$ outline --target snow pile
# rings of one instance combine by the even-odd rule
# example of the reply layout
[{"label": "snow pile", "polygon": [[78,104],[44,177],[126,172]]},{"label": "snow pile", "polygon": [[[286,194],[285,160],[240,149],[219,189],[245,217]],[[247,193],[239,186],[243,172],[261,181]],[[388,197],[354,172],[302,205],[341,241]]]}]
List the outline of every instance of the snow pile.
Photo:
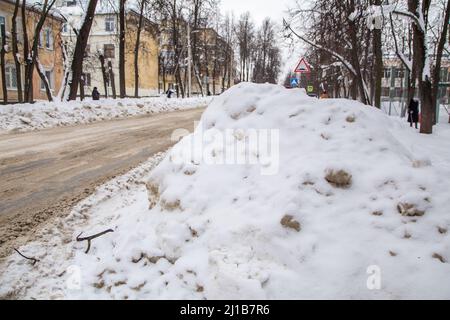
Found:
[{"label": "snow pile", "polygon": [[[420,136],[405,123],[392,119],[378,110],[347,100],[317,100],[298,90],[289,90],[273,85],[239,84],[214,100],[202,116],[202,122],[193,134],[182,139],[144,180],[145,184],[133,185],[96,205],[74,213],[58,227],[46,231],[58,237],[70,225],[63,241],[55,246],[34,242],[20,249],[29,256],[37,256],[41,261],[34,266],[17,255],[10,257],[2,270],[0,297],[16,296],[32,298],[199,299],[269,299],[354,298],[363,299],[450,298],[450,248],[448,202],[450,155],[447,147],[450,131],[438,129],[435,136]],[[229,164],[224,157],[231,147],[244,142],[248,148],[235,149],[246,153],[256,164]],[[255,147],[251,140],[255,130],[263,132],[272,128],[276,138],[269,149]],[[94,240],[89,253],[85,254],[86,244],[72,241],[80,233],[93,234],[112,227],[114,232]],[[87,222],[76,225],[77,217]]]},{"label": "snow pile", "polygon": [[34,104],[21,104],[4,106],[0,107],[0,130],[15,131],[23,131],[36,130],[60,126],[83,124],[106,120],[122,118],[171,111],[200,107],[204,107],[211,101],[211,97],[204,98],[172,99],[162,98],[143,98],[137,99],[133,98],[119,99],[102,99],[98,101],[86,100],[86,101],[56,102],[38,102]]}]

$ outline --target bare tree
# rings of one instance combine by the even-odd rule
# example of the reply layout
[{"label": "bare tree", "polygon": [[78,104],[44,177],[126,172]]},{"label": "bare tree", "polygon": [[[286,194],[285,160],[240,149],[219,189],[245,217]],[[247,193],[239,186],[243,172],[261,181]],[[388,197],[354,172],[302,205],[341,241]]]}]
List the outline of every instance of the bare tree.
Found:
[{"label": "bare tree", "polygon": [[225,44],[224,49],[224,70],[222,80],[222,91],[224,91],[226,87],[230,88],[231,84],[231,79],[233,76],[233,64],[234,58],[233,54],[234,32],[233,34],[234,26],[234,22],[230,15],[227,15],[224,20],[222,27],[222,36],[224,40]]},{"label": "bare tree", "polygon": [[42,66],[39,60],[39,58],[36,58],[37,67],[37,71],[44,86],[47,97],[49,101],[53,101],[53,97],[52,92],[50,86],[50,82],[46,75],[45,71]]},{"label": "bare tree", "polygon": [[16,0],[12,20],[12,30],[11,34],[12,40],[12,49],[13,57],[15,65],[16,72],[17,86],[17,94],[19,103],[23,102],[23,98],[22,77],[22,71],[21,64],[19,58],[18,38],[17,25],[17,18],[20,7],[20,0]]},{"label": "bare tree", "polygon": [[[30,61],[28,58],[30,54],[29,49],[29,41],[27,28],[26,21],[25,16],[26,18],[26,4],[27,6],[26,0],[23,0],[21,10],[22,19],[23,39],[23,55],[25,63],[25,72],[24,95],[24,101],[28,102],[32,101],[33,97],[32,98],[33,87],[32,89],[33,82],[26,81],[26,77],[32,75],[30,71],[31,66],[30,65]],[[31,86],[31,88],[28,87]]]},{"label": "bare tree", "polygon": [[[450,19],[450,0],[448,0],[444,10],[444,16],[442,29],[441,33],[439,37],[438,44],[436,51],[435,67],[433,72],[432,97],[432,106],[438,106],[438,96],[440,77],[441,66],[444,48],[447,40],[448,28],[449,23]],[[433,114],[433,118],[434,124],[438,122],[436,111]],[[433,109],[434,111],[437,109]],[[449,41],[450,44],[450,38]]]},{"label": "bare tree", "polygon": [[432,133],[433,121],[433,108],[432,89],[430,63],[429,59],[427,41],[426,37],[428,20],[428,16],[431,0],[423,0],[421,8],[419,8],[419,1],[415,0],[408,0],[408,13],[398,12],[396,14],[404,15],[412,20],[414,56],[414,63],[417,67],[417,74],[421,104],[421,121],[420,132],[428,134]]},{"label": "bare tree", "polygon": [[115,100],[117,97],[115,83],[115,77],[113,68],[111,60],[109,58],[108,63],[109,81],[110,84],[112,89],[112,95]]},{"label": "bare tree", "polygon": [[[382,83],[383,69],[384,71],[383,64],[383,60],[382,37],[382,30],[381,26],[374,25],[373,34],[373,41],[374,65],[374,69],[373,71],[375,79],[374,80],[374,106],[381,109],[381,99]],[[372,0],[371,3],[372,5],[379,6],[382,4],[382,0]]]},{"label": "bare tree", "polygon": [[106,70],[104,54],[101,51],[99,54],[99,59],[101,67],[102,76],[104,88],[105,94],[105,98],[109,97],[108,96],[108,75]]},{"label": "bare tree", "polygon": [[83,73],[82,66],[85,54],[85,52],[90,32],[94,17],[95,11],[97,6],[98,0],[89,0],[84,19],[82,25],[78,34],[71,65],[71,70],[70,89],[69,93],[68,100],[74,100],[76,99],[80,81]]},{"label": "bare tree", "polygon": [[250,13],[249,12],[242,14],[237,24],[236,30],[236,34],[239,47],[240,67],[240,73],[241,71],[240,80],[243,81],[249,81],[250,77],[251,63],[251,50],[253,45],[254,37],[254,25],[251,19]]},{"label": "bare tree", "polygon": [[146,5],[146,0],[140,0],[140,9],[137,29],[135,46],[134,55],[134,75],[135,89],[134,96],[137,98],[139,95],[139,57],[141,33],[142,32],[144,17],[144,12]]},{"label": "bare tree", "polygon": [[[352,98],[355,99],[359,96],[360,101],[366,104],[370,104],[371,100],[367,82],[367,75],[369,63],[365,59],[369,56],[367,50],[362,44],[362,39],[367,39],[367,26],[361,5],[361,3],[356,4],[355,0],[341,1],[318,0],[312,3],[312,7],[308,9],[301,8],[301,7],[291,10],[289,20],[284,20],[285,37],[292,40],[295,38],[301,40],[313,48],[322,52],[328,59],[332,58],[343,66],[351,77],[352,87],[351,85]],[[300,29],[305,30],[304,34],[296,31]]]},{"label": "bare tree", "polygon": [[4,105],[8,103],[8,94],[6,80],[5,60],[6,48],[6,37],[5,24],[1,24],[0,27],[1,44],[2,48],[0,50],[0,65],[1,69],[2,87]]},{"label": "bare tree", "polygon": [[[34,69],[38,60],[40,36],[44,25],[56,1],[57,0],[45,0],[38,6],[39,14],[39,19],[34,30],[34,37],[32,43],[31,50],[28,43],[29,42],[25,16],[27,16],[26,1],[24,0],[22,4],[22,18],[24,37],[24,57],[26,66],[25,67],[25,84],[24,88],[25,94],[25,102],[33,102],[33,77]],[[42,77],[40,70],[42,66],[38,65],[38,73],[46,86],[48,86],[48,80],[46,77]],[[53,99],[51,92],[46,90],[47,96],[50,101]]]},{"label": "bare tree", "polygon": [[252,80],[257,83],[263,83],[267,82],[272,83],[277,83],[281,62],[281,54],[278,47],[275,28],[275,24],[267,17],[263,22],[261,27],[257,34],[256,40],[254,44],[253,55],[254,66],[253,71]]},{"label": "bare tree", "polygon": [[119,87],[120,97],[123,98],[126,96],[126,84],[125,80],[126,78],[125,69],[125,6],[126,0],[119,0]]}]

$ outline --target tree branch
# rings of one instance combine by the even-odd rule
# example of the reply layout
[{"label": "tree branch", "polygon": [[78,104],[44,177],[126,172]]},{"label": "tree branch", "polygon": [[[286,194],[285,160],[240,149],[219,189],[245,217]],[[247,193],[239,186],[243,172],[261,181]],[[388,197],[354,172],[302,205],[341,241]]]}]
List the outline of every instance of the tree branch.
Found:
[{"label": "tree branch", "polygon": [[325,51],[329,53],[334,57],[340,61],[352,74],[356,76],[357,75],[356,71],[352,65],[343,57],[339,54],[331,50],[313,42],[295,32],[292,28],[287,22],[287,21],[283,19],[283,23],[286,29],[289,29],[292,33],[293,34],[300,39],[305,42],[312,46]]},{"label": "tree branch", "polygon": [[89,252],[91,245],[91,241],[94,239],[104,235],[108,233],[115,232],[111,229],[107,229],[109,230],[106,230],[97,234],[91,236],[80,238],[83,232],[78,235],[76,239],[79,242],[86,241],[88,242],[88,246],[85,252],[86,254]]},{"label": "tree branch", "polygon": [[392,35],[393,37],[395,46],[396,54],[401,61],[404,65],[409,71],[410,72],[412,72],[412,62],[410,61],[406,61],[405,56],[401,53],[400,52],[398,45],[397,37],[396,37],[394,29],[394,25],[393,21],[392,14],[390,14],[390,19]]},{"label": "tree branch", "polygon": [[14,248],[15,251],[22,257],[28,260],[32,261],[32,263],[33,267],[36,263],[40,261],[40,260],[37,259],[32,257],[31,258],[24,255],[17,249]]}]

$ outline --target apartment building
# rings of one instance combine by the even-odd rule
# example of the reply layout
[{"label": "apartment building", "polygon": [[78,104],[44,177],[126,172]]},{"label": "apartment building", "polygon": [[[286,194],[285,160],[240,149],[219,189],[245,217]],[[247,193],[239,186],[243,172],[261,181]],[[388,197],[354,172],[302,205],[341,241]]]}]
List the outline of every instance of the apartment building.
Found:
[{"label": "apartment building", "polygon": [[[29,45],[31,48],[34,37],[39,36],[39,44],[38,55],[40,64],[49,82],[49,85],[53,95],[57,94],[61,85],[64,71],[60,36],[63,23],[63,18],[50,14],[47,18],[41,31],[40,35],[35,35],[35,27],[41,15],[41,13],[37,6],[30,4],[26,9],[26,25]],[[14,59],[11,48],[11,41],[12,19],[15,7],[15,1],[9,0],[0,0],[0,25],[4,25],[6,37],[5,72],[6,78],[7,96],[9,102],[18,102],[17,79],[17,74]],[[21,10],[19,10],[17,21],[17,28],[19,52],[19,60],[21,64],[21,73],[22,83],[24,80],[24,66],[25,66],[23,53],[24,35],[23,31]],[[33,98],[36,100],[47,100],[47,96],[44,84],[35,68],[33,75]],[[1,99],[3,100],[3,91],[0,90]],[[0,89],[2,85],[2,81],[0,76]]]},{"label": "apartment building", "polygon": [[[118,95],[119,91],[119,37],[118,16],[115,10],[110,7],[100,6],[95,15],[86,51],[86,57],[83,64],[84,78],[84,90],[88,96],[93,88],[97,87],[101,94],[105,96],[105,89],[100,56],[104,56],[107,69],[110,61],[112,68],[112,72],[107,72],[106,83],[108,96],[113,96],[113,84]],[[139,96],[152,96],[158,94],[158,59],[159,53],[158,26],[145,17],[141,33],[138,58]],[[134,96],[135,90],[135,49],[139,18],[139,13],[132,9],[127,8],[126,15],[125,58],[125,67],[126,73],[125,78],[126,96]],[[73,50],[76,42],[76,37],[71,26],[79,24],[84,13],[79,6],[76,1],[63,1],[60,10],[70,16],[70,23],[66,23],[63,28],[62,37],[67,43],[69,48]]]}]

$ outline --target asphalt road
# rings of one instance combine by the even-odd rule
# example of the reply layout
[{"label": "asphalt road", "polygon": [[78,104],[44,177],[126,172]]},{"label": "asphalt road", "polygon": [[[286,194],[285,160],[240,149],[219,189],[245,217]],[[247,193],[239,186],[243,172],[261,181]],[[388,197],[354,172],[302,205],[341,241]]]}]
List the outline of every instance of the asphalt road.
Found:
[{"label": "asphalt road", "polygon": [[34,230],[54,216],[69,210],[78,202],[91,194],[96,187],[113,178],[130,170],[157,153],[166,150],[174,144],[170,138],[174,129],[183,128],[192,131],[194,127],[194,121],[198,121],[204,108],[158,114],[153,116],[131,118],[70,127],[63,127],[27,133],[0,135],[0,258],[10,253],[12,246],[19,244],[31,236]]}]

